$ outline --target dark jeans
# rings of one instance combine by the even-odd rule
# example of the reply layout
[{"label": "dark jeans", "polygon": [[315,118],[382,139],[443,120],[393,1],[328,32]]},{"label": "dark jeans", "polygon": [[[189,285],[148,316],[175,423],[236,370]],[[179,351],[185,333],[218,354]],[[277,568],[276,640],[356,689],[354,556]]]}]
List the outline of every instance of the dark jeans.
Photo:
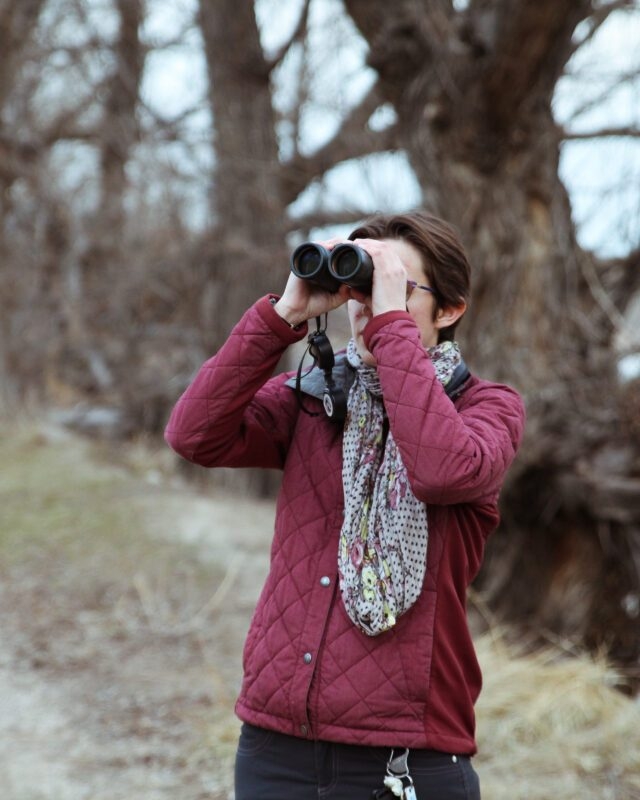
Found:
[{"label": "dark jeans", "polygon": [[[372,790],[382,789],[390,748],[346,745],[329,742],[316,742],[292,737],[243,724],[237,753],[235,774],[236,800],[357,800],[370,800]],[[418,800],[480,800],[479,780],[469,758],[427,750],[414,749],[410,751],[408,764]]]}]

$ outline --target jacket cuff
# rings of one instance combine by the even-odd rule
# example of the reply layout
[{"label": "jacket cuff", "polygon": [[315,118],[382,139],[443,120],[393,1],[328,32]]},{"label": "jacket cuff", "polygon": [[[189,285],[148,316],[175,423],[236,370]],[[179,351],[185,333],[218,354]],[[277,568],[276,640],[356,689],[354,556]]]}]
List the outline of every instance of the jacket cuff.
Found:
[{"label": "jacket cuff", "polygon": [[266,325],[281,339],[287,343],[294,343],[300,341],[307,333],[309,325],[305,322],[292,328],[277,312],[274,308],[274,304],[280,298],[276,295],[270,294],[259,299],[254,306],[256,310]]},{"label": "jacket cuff", "polygon": [[363,341],[368,350],[372,338],[381,328],[398,320],[409,320],[413,322],[413,319],[408,311],[400,310],[392,310],[372,317],[363,330]]}]

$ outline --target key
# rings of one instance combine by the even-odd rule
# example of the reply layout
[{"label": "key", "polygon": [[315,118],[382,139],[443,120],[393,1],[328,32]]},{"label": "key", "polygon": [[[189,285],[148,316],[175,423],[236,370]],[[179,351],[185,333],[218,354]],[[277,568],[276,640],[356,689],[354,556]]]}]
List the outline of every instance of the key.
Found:
[{"label": "key", "polygon": [[403,800],[417,800],[416,794],[412,780],[404,789]]}]

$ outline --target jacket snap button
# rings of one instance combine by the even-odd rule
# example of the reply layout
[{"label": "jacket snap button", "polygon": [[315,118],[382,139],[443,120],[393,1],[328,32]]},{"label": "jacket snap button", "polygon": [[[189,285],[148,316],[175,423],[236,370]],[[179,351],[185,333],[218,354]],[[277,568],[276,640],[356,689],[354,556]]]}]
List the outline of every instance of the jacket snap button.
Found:
[{"label": "jacket snap button", "polygon": [[308,664],[311,663],[312,659],[312,654],[308,652],[306,653],[305,653],[303,657],[304,663]]},{"label": "jacket snap button", "polygon": [[331,583],[331,579],[327,576],[323,576],[320,580],[320,584],[324,587],[328,587]]}]

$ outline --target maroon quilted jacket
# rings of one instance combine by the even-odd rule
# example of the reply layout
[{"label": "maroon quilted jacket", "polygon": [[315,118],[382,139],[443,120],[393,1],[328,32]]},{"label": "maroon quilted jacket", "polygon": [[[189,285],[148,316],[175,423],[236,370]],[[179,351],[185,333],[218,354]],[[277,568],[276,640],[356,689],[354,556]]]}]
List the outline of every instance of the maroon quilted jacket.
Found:
[{"label": "maroon quilted jacket", "polygon": [[[473,706],[481,687],[481,676],[467,625],[465,607],[466,589],[481,565],[486,538],[498,523],[497,498],[503,479],[521,438],[524,414],[520,397],[510,388],[473,379],[454,404],[445,394],[408,312],[390,312],[371,319],[366,330],[366,345],[375,355],[390,427],[400,450],[414,494],[427,504],[429,524],[427,571],[420,599],[391,630],[371,639],[352,624],[344,609],[337,581],[337,555],[343,508],[341,428],[321,415],[313,418],[301,412],[294,392],[285,383],[287,375],[270,378],[286,346],[304,337],[307,330],[294,331],[278,316],[268,298],[261,299],[243,317],[217,355],[205,363],[172,412],[165,439],[181,456],[204,466],[256,466],[284,470],[278,499],[270,570],[250,626],[243,658],[244,678],[236,709],[241,720],[291,735],[355,744],[420,747],[461,754],[475,753]],[[321,411],[320,401],[307,398],[306,405]]]}]

